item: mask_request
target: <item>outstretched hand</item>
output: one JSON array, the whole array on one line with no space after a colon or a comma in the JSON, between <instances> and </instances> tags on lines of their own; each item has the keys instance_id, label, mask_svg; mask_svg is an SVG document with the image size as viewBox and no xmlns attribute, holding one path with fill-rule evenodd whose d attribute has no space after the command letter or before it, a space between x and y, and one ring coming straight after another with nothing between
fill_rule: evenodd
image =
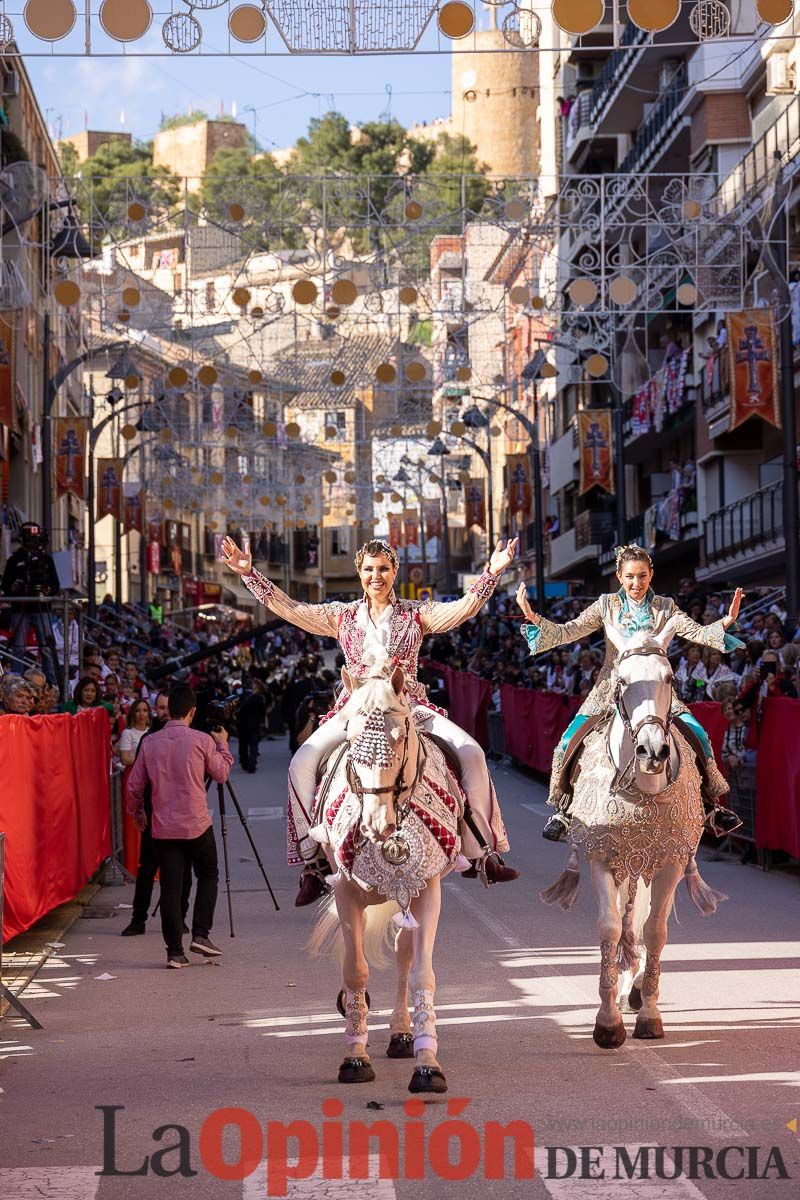
<instances>
[{"instance_id":1,"label":"outstretched hand","mask_svg":"<svg viewBox=\"0 0 800 1200\"><path fill-rule=\"evenodd\" d=\"M540 617L532 611L528 598L527 586L523 581L519 586L516 593L516 601L527 621L532 624L537 625L540 623Z\"/></svg>"},{"instance_id":2,"label":"outstretched hand","mask_svg":"<svg viewBox=\"0 0 800 1200\"><path fill-rule=\"evenodd\" d=\"M489 561L489 570L493 576L499 576L509 565L514 559L518 545L519 538L509 539L504 547L502 539L498 540L494 550Z\"/></svg>"},{"instance_id":3,"label":"outstretched hand","mask_svg":"<svg viewBox=\"0 0 800 1200\"><path fill-rule=\"evenodd\" d=\"M231 537L227 536L223 540L221 548L224 563L227 567L240 576L249 575L252 571L252 557L251 552L242 550Z\"/></svg>"},{"instance_id":4,"label":"outstretched hand","mask_svg":"<svg viewBox=\"0 0 800 1200\"><path fill-rule=\"evenodd\" d=\"M742 601L744 597L744 592L742 588L737 588L734 593L727 615L723 619L723 625L726 629L733 625L737 618L739 613Z\"/></svg>"}]
</instances>

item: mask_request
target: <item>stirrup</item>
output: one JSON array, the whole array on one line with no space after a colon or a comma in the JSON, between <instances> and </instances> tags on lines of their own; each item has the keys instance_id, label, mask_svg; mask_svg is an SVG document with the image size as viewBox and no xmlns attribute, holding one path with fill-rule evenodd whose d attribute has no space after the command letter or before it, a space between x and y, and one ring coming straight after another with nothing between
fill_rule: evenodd
<instances>
[{"instance_id":1,"label":"stirrup","mask_svg":"<svg viewBox=\"0 0 800 1200\"><path fill-rule=\"evenodd\" d=\"M742 827L743 821L734 811L718 803L714 803L712 808L707 812L704 823L709 830L717 837L725 837ZM724 825L720 826L717 822L717 813L723 814Z\"/></svg>"},{"instance_id":2,"label":"stirrup","mask_svg":"<svg viewBox=\"0 0 800 1200\"><path fill-rule=\"evenodd\" d=\"M570 827L570 816L560 811L556 811L547 820L542 830L542 835L545 839L557 842L565 840Z\"/></svg>"}]
</instances>

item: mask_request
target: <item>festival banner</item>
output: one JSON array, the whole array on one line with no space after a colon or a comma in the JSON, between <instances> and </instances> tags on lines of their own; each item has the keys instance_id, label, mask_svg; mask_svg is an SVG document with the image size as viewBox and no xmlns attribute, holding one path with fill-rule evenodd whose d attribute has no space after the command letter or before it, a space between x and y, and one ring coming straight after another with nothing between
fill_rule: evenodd
<instances>
[{"instance_id":1,"label":"festival banner","mask_svg":"<svg viewBox=\"0 0 800 1200\"><path fill-rule=\"evenodd\" d=\"M54 452L55 462L56 495L61 496L70 492L81 499L85 499L85 483L84 458L88 421L83 417L62 417L55 420Z\"/></svg>"},{"instance_id":2,"label":"festival banner","mask_svg":"<svg viewBox=\"0 0 800 1200\"><path fill-rule=\"evenodd\" d=\"M0 316L0 424L13 430L17 429L14 389L13 385L15 340L13 327Z\"/></svg>"},{"instance_id":3,"label":"festival banner","mask_svg":"<svg viewBox=\"0 0 800 1200\"><path fill-rule=\"evenodd\" d=\"M580 495L597 486L613 494L615 489L613 475L611 409L593 409L578 412L578 424L580 455Z\"/></svg>"},{"instance_id":4,"label":"festival banner","mask_svg":"<svg viewBox=\"0 0 800 1200\"><path fill-rule=\"evenodd\" d=\"M403 522L404 544L406 546L418 545L419 539L419 517L418 510L415 509L411 510L405 510L403 514Z\"/></svg>"},{"instance_id":5,"label":"festival banner","mask_svg":"<svg viewBox=\"0 0 800 1200\"><path fill-rule=\"evenodd\" d=\"M465 500L466 523L467 527L478 526L485 529L486 523L485 480L472 478L466 485Z\"/></svg>"},{"instance_id":6,"label":"festival banner","mask_svg":"<svg viewBox=\"0 0 800 1200\"><path fill-rule=\"evenodd\" d=\"M443 534L443 526L441 502L437 499L424 499L422 506L426 539L435 538L441 538Z\"/></svg>"},{"instance_id":7,"label":"festival banner","mask_svg":"<svg viewBox=\"0 0 800 1200\"><path fill-rule=\"evenodd\" d=\"M97 499L96 508L98 520L107 515L111 515L118 520L122 519L121 503L122 487L122 479L124 464L122 458L97 458Z\"/></svg>"},{"instance_id":8,"label":"festival banner","mask_svg":"<svg viewBox=\"0 0 800 1200\"><path fill-rule=\"evenodd\" d=\"M163 526L161 520L155 516L147 520L148 541L161 544L163 540Z\"/></svg>"},{"instance_id":9,"label":"festival banner","mask_svg":"<svg viewBox=\"0 0 800 1200\"><path fill-rule=\"evenodd\" d=\"M129 531L143 532L143 493L140 482L123 485L123 520L124 528Z\"/></svg>"},{"instance_id":10,"label":"festival banner","mask_svg":"<svg viewBox=\"0 0 800 1200\"><path fill-rule=\"evenodd\" d=\"M737 313L729 312L726 317L730 388L730 430L734 430L751 417L757 416L779 428L781 424L780 413L778 351L774 313L768 308L745 310Z\"/></svg>"},{"instance_id":11,"label":"festival banner","mask_svg":"<svg viewBox=\"0 0 800 1200\"><path fill-rule=\"evenodd\" d=\"M149 541L147 548L147 571L151 574L159 574L161 570L161 547L159 541Z\"/></svg>"},{"instance_id":12,"label":"festival banner","mask_svg":"<svg viewBox=\"0 0 800 1200\"><path fill-rule=\"evenodd\" d=\"M388 522L389 544L392 548L398 549L403 545L403 518L401 514L395 513L388 513Z\"/></svg>"},{"instance_id":13,"label":"festival banner","mask_svg":"<svg viewBox=\"0 0 800 1200\"><path fill-rule=\"evenodd\" d=\"M509 511L513 514L521 514L525 519L531 516L531 499L530 462L527 455L509 455L506 460L508 485L508 503Z\"/></svg>"}]
</instances>

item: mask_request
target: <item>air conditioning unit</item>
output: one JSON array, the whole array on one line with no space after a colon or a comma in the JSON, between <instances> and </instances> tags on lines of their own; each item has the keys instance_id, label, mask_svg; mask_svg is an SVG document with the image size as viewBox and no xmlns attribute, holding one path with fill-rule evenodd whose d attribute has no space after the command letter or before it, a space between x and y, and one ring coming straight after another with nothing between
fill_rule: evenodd
<instances>
[{"instance_id":1,"label":"air conditioning unit","mask_svg":"<svg viewBox=\"0 0 800 1200\"><path fill-rule=\"evenodd\" d=\"M17 97L19 94L19 76L18 72L11 70L4 75L2 83L2 97Z\"/></svg>"},{"instance_id":2,"label":"air conditioning unit","mask_svg":"<svg viewBox=\"0 0 800 1200\"><path fill-rule=\"evenodd\" d=\"M790 65L788 52L774 52L766 61L766 94L794 94L796 85L794 68Z\"/></svg>"}]
</instances>

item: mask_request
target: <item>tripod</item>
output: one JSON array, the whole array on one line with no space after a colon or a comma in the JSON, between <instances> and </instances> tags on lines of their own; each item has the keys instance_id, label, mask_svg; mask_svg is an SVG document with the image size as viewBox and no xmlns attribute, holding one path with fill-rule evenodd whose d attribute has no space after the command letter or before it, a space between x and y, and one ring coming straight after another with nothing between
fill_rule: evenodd
<instances>
[{"instance_id":1,"label":"tripod","mask_svg":"<svg viewBox=\"0 0 800 1200\"><path fill-rule=\"evenodd\" d=\"M223 857L225 873L225 883L229 916L230 936L234 937L231 889L227 837L227 828L225 804L225 787L227 789L256 860L275 907L275 911L279 911L279 906L275 896L246 819L229 779L225 784L217 783L217 792L220 815L220 821L223 846Z\"/></svg>"}]
</instances>

